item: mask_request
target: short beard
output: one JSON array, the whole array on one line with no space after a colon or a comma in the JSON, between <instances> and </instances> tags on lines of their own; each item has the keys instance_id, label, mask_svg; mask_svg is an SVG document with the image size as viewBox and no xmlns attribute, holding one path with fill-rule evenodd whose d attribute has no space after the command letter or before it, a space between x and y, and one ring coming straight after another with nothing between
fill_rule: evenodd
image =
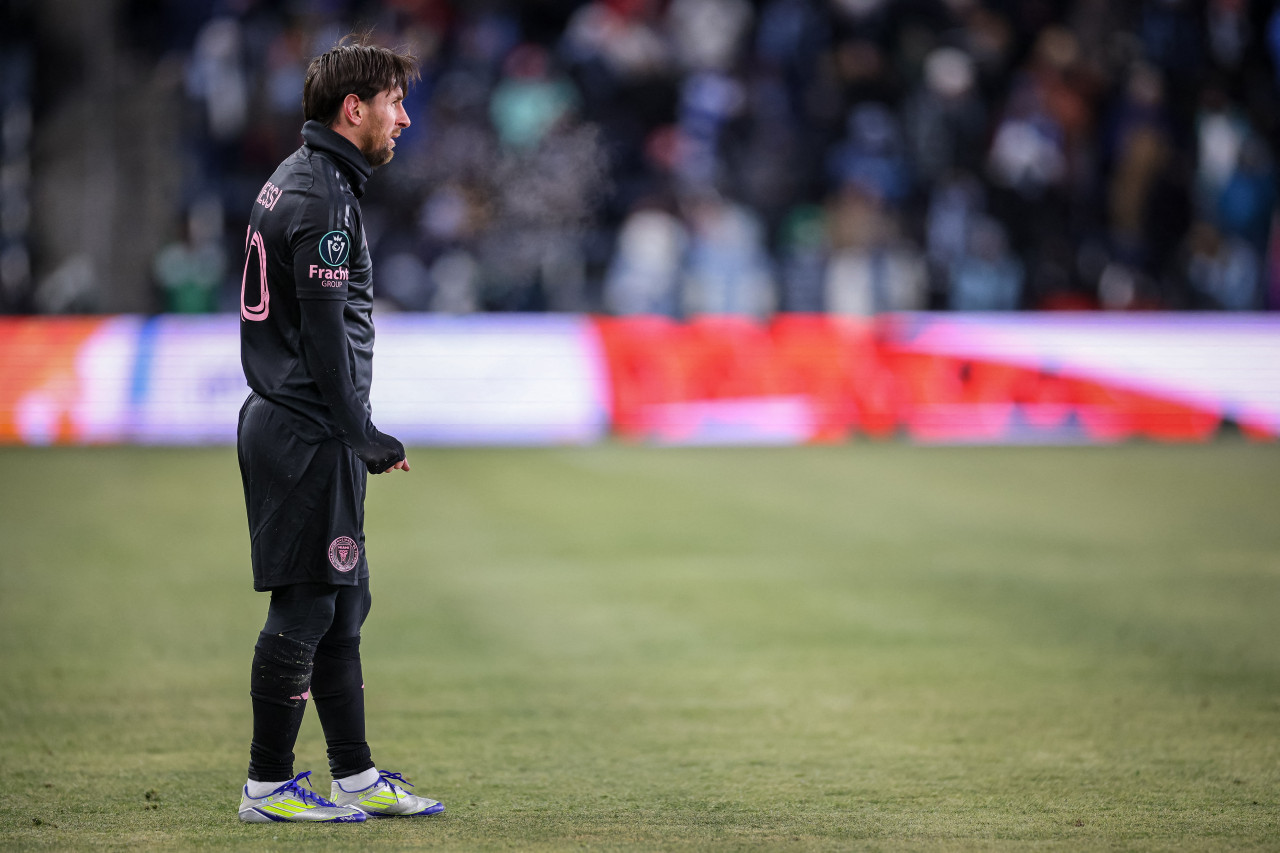
<instances>
[{"instance_id":1,"label":"short beard","mask_svg":"<svg viewBox=\"0 0 1280 853\"><path fill-rule=\"evenodd\" d=\"M371 167L377 168L386 164L394 157L394 150L390 145L386 145L381 148L370 151L363 152Z\"/></svg>"}]
</instances>

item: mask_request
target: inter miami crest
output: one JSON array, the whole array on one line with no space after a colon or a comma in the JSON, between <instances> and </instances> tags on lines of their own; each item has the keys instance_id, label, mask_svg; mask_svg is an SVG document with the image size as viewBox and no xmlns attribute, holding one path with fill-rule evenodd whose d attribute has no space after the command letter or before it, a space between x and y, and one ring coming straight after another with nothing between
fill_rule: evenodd
<instances>
[{"instance_id":1,"label":"inter miami crest","mask_svg":"<svg viewBox=\"0 0 1280 853\"><path fill-rule=\"evenodd\" d=\"M343 265L348 257L350 246L350 238L342 231L330 231L320 240L319 253L322 261L330 267L337 267Z\"/></svg>"},{"instance_id":2,"label":"inter miami crest","mask_svg":"<svg viewBox=\"0 0 1280 853\"><path fill-rule=\"evenodd\" d=\"M335 539L329 547L328 552L329 561L338 572L349 572L356 566L359 556L358 546L350 537L342 536Z\"/></svg>"}]
</instances>

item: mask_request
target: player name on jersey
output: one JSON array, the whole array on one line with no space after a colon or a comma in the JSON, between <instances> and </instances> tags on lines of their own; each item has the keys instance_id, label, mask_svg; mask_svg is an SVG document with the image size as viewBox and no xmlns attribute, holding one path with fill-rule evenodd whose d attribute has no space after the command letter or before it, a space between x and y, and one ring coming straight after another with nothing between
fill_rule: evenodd
<instances>
[{"instance_id":1,"label":"player name on jersey","mask_svg":"<svg viewBox=\"0 0 1280 853\"><path fill-rule=\"evenodd\" d=\"M267 181L261 190L255 202L261 205L267 209L272 210L282 194L282 190L271 182Z\"/></svg>"}]
</instances>

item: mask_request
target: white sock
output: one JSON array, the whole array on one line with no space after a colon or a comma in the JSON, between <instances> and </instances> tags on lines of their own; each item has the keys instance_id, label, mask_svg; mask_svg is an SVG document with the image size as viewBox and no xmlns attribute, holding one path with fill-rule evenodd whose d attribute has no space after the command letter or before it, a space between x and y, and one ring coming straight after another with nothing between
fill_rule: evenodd
<instances>
[{"instance_id":1,"label":"white sock","mask_svg":"<svg viewBox=\"0 0 1280 853\"><path fill-rule=\"evenodd\" d=\"M334 780L344 792L351 793L365 789L374 784L379 778L379 771L374 767L355 775Z\"/></svg>"},{"instance_id":2,"label":"white sock","mask_svg":"<svg viewBox=\"0 0 1280 853\"><path fill-rule=\"evenodd\" d=\"M250 798L257 799L264 798L289 781L289 780L274 782L247 780L245 787L245 792Z\"/></svg>"}]
</instances>

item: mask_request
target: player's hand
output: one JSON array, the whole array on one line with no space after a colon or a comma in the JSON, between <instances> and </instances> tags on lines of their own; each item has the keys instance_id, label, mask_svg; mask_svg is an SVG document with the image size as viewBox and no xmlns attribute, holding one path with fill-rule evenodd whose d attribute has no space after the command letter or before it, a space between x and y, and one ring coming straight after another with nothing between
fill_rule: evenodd
<instances>
[{"instance_id":1,"label":"player's hand","mask_svg":"<svg viewBox=\"0 0 1280 853\"><path fill-rule=\"evenodd\" d=\"M356 452L365 463L370 474L381 474L400 468L408 471L407 458L403 445L395 438L380 432L375 428L371 428L372 436L368 444Z\"/></svg>"}]
</instances>

